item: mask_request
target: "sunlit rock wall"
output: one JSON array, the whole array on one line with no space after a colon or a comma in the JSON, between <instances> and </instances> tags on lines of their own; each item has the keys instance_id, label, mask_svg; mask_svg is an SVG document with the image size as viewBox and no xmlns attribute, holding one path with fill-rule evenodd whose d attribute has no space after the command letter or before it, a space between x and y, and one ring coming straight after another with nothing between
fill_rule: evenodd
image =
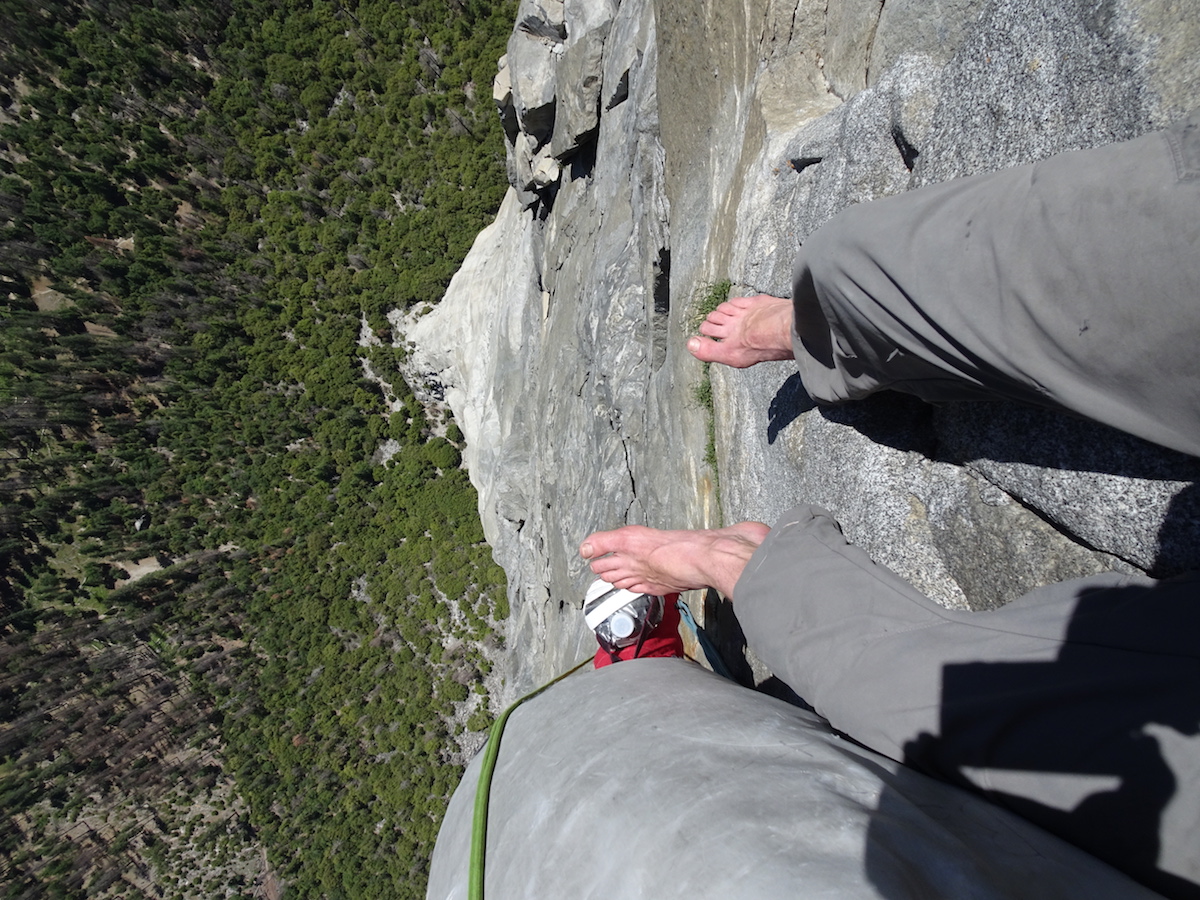
<instances>
[{"instance_id":1,"label":"sunlit rock wall","mask_svg":"<svg viewBox=\"0 0 1200 900\"><path fill-rule=\"evenodd\" d=\"M771 519L802 497L831 507L851 538L945 604L986 609L1040 584L1110 568L1167 573L1200 564L1198 463L1092 424L1006 404L954 405L937 409L889 393L837 410L810 409L788 363L714 372L719 483L704 462L706 414L692 396L702 369L683 349L696 298L710 284L729 278L739 291L789 294L792 258L802 240L846 204L1143 134L1185 112L1200 89L1200 19L1170 0L944 0L829 0L825 2L524 0L493 91L508 139L510 193L494 225L483 233L440 307L408 329L414 381L445 391L470 444L467 455L487 535L510 580L511 693L539 683L591 651L577 608L587 577L574 548L587 531L630 523L690 528L746 518ZM709 605L709 620L736 646L728 611ZM797 167L788 161L818 157L819 164Z\"/></svg>"}]
</instances>

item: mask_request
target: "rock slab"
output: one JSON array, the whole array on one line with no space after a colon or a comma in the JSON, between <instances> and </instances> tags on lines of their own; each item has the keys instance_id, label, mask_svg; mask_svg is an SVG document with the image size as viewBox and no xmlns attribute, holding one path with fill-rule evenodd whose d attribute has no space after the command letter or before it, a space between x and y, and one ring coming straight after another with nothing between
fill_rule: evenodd
<instances>
[{"instance_id":1,"label":"rock slab","mask_svg":"<svg viewBox=\"0 0 1200 900\"><path fill-rule=\"evenodd\" d=\"M1200 20L1169 0L946 0L850 0L683 4L645 0L523 0L494 94L505 129L512 191L436 310L407 329L414 385L444 389L469 442L467 456L489 542L509 576L512 695L546 680L592 650L578 610L589 575L574 550L588 531L636 522L662 527L701 527L747 518L770 521L799 497L829 506L852 539L945 605L983 609L1008 601L1037 584L1114 568L1166 575L1200 564L1200 506L1197 462L1086 422L1000 403L933 407L889 392L838 410L815 409L787 363L713 372L717 474L705 462L707 412L695 398L703 368L684 351L699 295L725 279L738 291L788 295L794 251L806 237L848 204L1146 133L1185 113L1200 91ZM710 624L725 623L725 640L737 643L728 608L709 604Z\"/></svg>"}]
</instances>

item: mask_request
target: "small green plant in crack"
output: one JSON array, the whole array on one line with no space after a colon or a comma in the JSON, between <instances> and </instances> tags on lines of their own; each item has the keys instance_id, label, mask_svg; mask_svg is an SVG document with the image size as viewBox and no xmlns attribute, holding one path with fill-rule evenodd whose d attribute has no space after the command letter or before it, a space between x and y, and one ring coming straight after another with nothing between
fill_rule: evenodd
<instances>
[{"instance_id":1,"label":"small green plant in crack","mask_svg":"<svg viewBox=\"0 0 1200 900\"><path fill-rule=\"evenodd\" d=\"M727 279L718 282L701 285L696 297L693 311L689 323L690 332L694 334L705 318L727 299L733 283Z\"/></svg>"},{"instance_id":2,"label":"small green plant in crack","mask_svg":"<svg viewBox=\"0 0 1200 900\"><path fill-rule=\"evenodd\" d=\"M692 398L706 413L706 423L707 437L704 460L713 472L715 484L717 477L717 462L715 444L715 417L713 403L713 392L710 371L710 363L704 362L700 381L692 387ZM690 333L695 333L706 317L727 299L732 285L728 279L702 286L697 296L694 309L690 322Z\"/></svg>"}]
</instances>

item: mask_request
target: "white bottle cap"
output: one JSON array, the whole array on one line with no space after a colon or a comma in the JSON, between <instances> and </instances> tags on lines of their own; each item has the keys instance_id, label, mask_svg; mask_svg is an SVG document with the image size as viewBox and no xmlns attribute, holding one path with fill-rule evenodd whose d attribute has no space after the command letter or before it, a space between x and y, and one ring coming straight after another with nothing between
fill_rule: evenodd
<instances>
[{"instance_id":1,"label":"white bottle cap","mask_svg":"<svg viewBox=\"0 0 1200 900\"><path fill-rule=\"evenodd\" d=\"M613 637L619 640L629 637L633 634L635 626L635 622L632 616L624 612L617 612L608 620L610 631Z\"/></svg>"}]
</instances>

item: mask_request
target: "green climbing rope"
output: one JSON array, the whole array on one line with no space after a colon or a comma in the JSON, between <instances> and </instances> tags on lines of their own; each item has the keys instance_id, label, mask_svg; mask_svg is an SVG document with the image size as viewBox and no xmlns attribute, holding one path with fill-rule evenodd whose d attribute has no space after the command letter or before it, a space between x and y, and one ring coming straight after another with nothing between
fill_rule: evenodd
<instances>
[{"instance_id":1,"label":"green climbing rope","mask_svg":"<svg viewBox=\"0 0 1200 900\"><path fill-rule=\"evenodd\" d=\"M484 900L484 876L489 796L491 781L498 755L501 736L508 718L517 707L574 673L593 660L589 656L572 668L511 704L492 725L484 752L474 805L469 866L468 900Z\"/></svg>"}]
</instances>

